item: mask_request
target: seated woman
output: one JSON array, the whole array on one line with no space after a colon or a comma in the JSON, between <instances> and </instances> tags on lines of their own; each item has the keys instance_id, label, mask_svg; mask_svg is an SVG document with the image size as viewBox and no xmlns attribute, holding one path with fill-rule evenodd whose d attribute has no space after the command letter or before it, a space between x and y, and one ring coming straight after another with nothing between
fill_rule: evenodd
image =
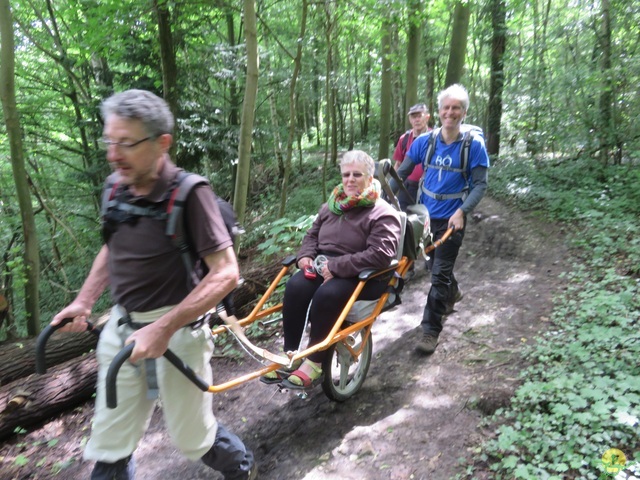
<instances>
[{"instance_id":1,"label":"seated woman","mask_svg":"<svg viewBox=\"0 0 640 480\"><path fill-rule=\"evenodd\" d=\"M299 349L308 309L310 328L309 346L314 345L324 340L333 327L357 285L359 273L367 269L386 269L396 257L401 231L399 215L387 202L379 198L379 193L373 182L375 164L371 157L363 151L355 150L346 153L342 158L340 164L342 183L334 189L327 204L323 204L315 221L303 240L301 248L297 255L297 265L301 270L291 277L286 285L283 304L284 351L295 351ZM322 378L322 362L327 352L321 351L310 355L282 384L289 388L296 389L310 388ZM362 300L375 300L383 294L387 286L389 277L369 280L358 298ZM313 266L314 258L322 254L329 259L314 278L307 278L303 272L306 267ZM280 382L280 374L275 371L262 380L268 383Z\"/></svg>"}]
</instances>

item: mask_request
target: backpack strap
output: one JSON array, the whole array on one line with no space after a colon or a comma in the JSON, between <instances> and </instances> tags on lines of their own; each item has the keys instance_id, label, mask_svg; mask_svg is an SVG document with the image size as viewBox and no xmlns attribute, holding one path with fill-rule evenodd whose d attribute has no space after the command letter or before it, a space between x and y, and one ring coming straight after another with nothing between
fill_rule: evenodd
<instances>
[{"instance_id":1,"label":"backpack strap","mask_svg":"<svg viewBox=\"0 0 640 480\"><path fill-rule=\"evenodd\" d=\"M184 264L187 272L187 282L189 289L198 282L194 274L194 260L185 228L184 215L184 209L189 193L198 185L204 184L208 185L209 183L207 179L199 175L181 170L177 175L174 181L169 198L166 210L167 219L165 233L180 252Z\"/></svg>"},{"instance_id":2,"label":"backpack strap","mask_svg":"<svg viewBox=\"0 0 640 480\"><path fill-rule=\"evenodd\" d=\"M403 160L406 155L407 149L407 147L412 130L413 129L408 129L405 133L402 138L401 149Z\"/></svg>"},{"instance_id":3,"label":"backpack strap","mask_svg":"<svg viewBox=\"0 0 640 480\"><path fill-rule=\"evenodd\" d=\"M468 193L469 188L468 179L468 164L471 144L473 140L473 129L464 130L460 154L460 168L431 165L431 159L435 150L435 143L437 135L440 133L440 129L433 131L429 143L423 164L425 173L422 178L419 191L432 198L439 200L447 200L452 199L465 198ZM462 175L466 186L461 192L446 194L437 194L428 190L424 185L424 175L426 175L427 168L457 172Z\"/></svg>"}]
</instances>

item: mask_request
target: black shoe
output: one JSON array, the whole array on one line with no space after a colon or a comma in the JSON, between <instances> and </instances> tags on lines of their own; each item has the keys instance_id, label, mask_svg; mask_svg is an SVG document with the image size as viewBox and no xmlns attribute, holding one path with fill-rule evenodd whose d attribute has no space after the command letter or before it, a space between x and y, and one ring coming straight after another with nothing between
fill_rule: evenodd
<instances>
[{"instance_id":1,"label":"black shoe","mask_svg":"<svg viewBox=\"0 0 640 480\"><path fill-rule=\"evenodd\" d=\"M454 297L451 301L447 303L446 308L444 315L448 315L454 312L455 310L455 304L460 301L464 298L464 294L460 288L459 287Z\"/></svg>"},{"instance_id":2,"label":"black shoe","mask_svg":"<svg viewBox=\"0 0 640 480\"><path fill-rule=\"evenodd\" d=\"M417 344L415 348L417 352L422 354L427 355L434 353L438 344L438 335L424 333L422 338Z\"/></svg>"},{"instance_id":3,"label":"black shoe","mask_svg":"<svg viewBox=\"0 0 640 480\"><path fill-rule=\"evenodd\" d=\"M133 458L130 456L112 463L102 462L100 461L96 462L90 478L93 480L132 480L135 476L135 463Z\"/></svg>"}]
</instances>

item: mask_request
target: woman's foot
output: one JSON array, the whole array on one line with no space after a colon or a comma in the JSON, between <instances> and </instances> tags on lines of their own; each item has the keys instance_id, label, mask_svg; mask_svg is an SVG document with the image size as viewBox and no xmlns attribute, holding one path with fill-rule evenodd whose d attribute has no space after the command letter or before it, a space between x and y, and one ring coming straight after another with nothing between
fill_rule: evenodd
<instances>
[{"instance_id":1,"label":"woman's foot","mask_svg":"<svg viewBox=\"0 0 640 480\"><path fill-rule=\"evenodd\" d=\"M282 383L285 387L292 389L307 389L313 387L322 380L323 374L321 364L306 359L300 367L300 368L291 373Z\"/></svg>"},{"instance_id":2,"label":"woman's foot","mask_svg":"<svg viewBox=\"0 0 640 480\"><path fill-rule=\"evenodd\" d=\"M271 371L260 377L261 382L269 385L272 384L279 384L285 379L290 376L293 371L300 367L302 360L300 359L295 361L294 361L291 367L286 367Z\"/></svg>"}]
</instances>

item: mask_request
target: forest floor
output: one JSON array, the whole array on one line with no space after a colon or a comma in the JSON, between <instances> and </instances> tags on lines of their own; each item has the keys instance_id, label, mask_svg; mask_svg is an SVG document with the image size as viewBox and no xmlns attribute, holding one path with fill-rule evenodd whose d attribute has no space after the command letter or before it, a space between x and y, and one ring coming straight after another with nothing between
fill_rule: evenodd
<instances>
[{"instance_id":1,"label":"forest floor","mask_svg":"<svg viewBox=\"0 0 640 480\"><path fill-rule=\"evenodd\" d=\"M494 428L481 424L482 419L506 404L521 381L518 374L527 366L521 355L524 346L531 343L547 328L553 297L563 289L564 281L558 276L566 267L567 251L560 228L514 210L490 198L485 198L470 220L456 270L465 297L446 321L437 351L427 358L414 353L414 346L420 335L419 326L430 278L420 265L416 277L406 285L402 305L381 315L373 326L374 353L367 378L359 393L344 403L331 402L318 386L305 400L254 380L215 397L214 405L218 420L240 436L255 453L261 480L364 480L451 479L465 471L458 459L472 459L479 443L494 434ZM0 479L88 479L93 464L82 460L82 448L89 434L92 403L87 404L0 445ZM164 428L161 412L156 408L149 429L135 454L138 480L178 479L190 480L222 478L201 464L184 459L172 444ZM213 368L231 378L252 368L251 363L215 358ZM18 467L15 460L20 454L29 461Z\"/></svg>"}]
</instances>

